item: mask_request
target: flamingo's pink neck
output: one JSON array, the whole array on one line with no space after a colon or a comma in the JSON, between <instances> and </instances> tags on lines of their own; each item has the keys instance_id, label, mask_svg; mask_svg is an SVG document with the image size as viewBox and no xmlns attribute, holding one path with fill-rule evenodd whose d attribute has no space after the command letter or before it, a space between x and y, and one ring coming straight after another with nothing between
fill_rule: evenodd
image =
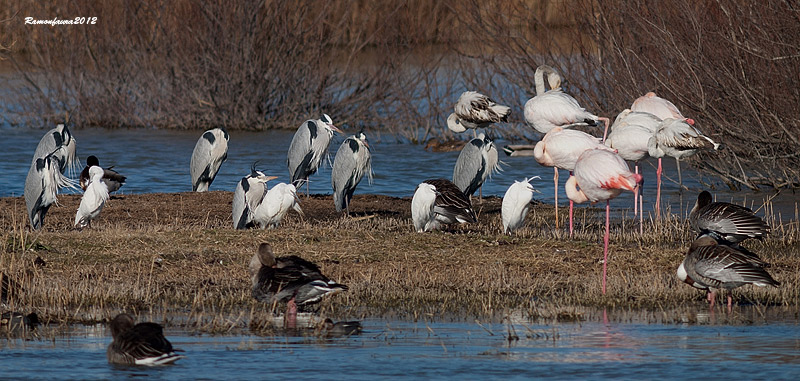
<instances>
[{"instance_id":1,"label":"flamingo's pink neck","mask_svg":"<svg viewBox=\"0 0 800 381\"><path fill-rule=\"evenodd\" d=\"M589 201L588 197L582 191L578 189L577 178L574 176L570 176L565 185L565 190L567 195L569 199L576 203L583 203Z\"/></svg>"}]
</instances>

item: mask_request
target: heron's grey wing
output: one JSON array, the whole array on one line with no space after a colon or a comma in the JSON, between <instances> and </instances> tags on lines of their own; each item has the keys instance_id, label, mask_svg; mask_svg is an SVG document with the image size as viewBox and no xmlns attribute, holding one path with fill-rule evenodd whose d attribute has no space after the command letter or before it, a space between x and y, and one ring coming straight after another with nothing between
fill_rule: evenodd
<instances>
[{"instance_id":1,"label":"heron's grey wing","mask_svg":"<svg viewBox=\"0 0 800 381\"><path fill-rule=\"evenodd\" d=\"M232 204L232 216L234 229L245 229L248 222L251 219L248 217L251 212L246 201L246 191L249 190L249 182L247 181L247 177L243 177L236 186L234 193Z\"/></svg>"},{"instance_id":2,"label":"heron's grey wing","mask_svg":"<svg viewBox=\"0 0 800 381\"><path fill-rule=\"evenodd\" d=\"M198 140L192 153L190 165L190 172L192 183L193 191L197 190L199 184L207 179L210 170L212 145L215 140L216 139L211 131L206 131Z\"/></svg>"},{"instance_id":3,"label":"heron's grey wing","mask_svg":"<svg viewBox=\"0 0 800 381\"><path fill-rule=\"evenodd\" d=\"M297 182L306 178L310 168L311 161L313 157L313 153L311 149L311 140L317 133L317 125L312 121L308 121L301 125L294 135L290 145L287 157L287 163L292 183L297 186Z\"/></svg>"},{"instance_id":4,"label":"heron's grey wing","mask_svg":"<svg viewBox=\"0 0 800 381\"><path fill-rule=\"evenodd\" d=\"M348 193L355 189L355 174L358 164L355 159L354 154L354 150L359 150L359 145L354 139L348 138L340 146L335 155L331 177L334 201L337 212L339 212L346 207Z\"/></svg>"},{"instance_id":5,"label":"heron's grey wing","mask_svg":"<svg viewBox=\"0 0 800 381\"><path fill-rule=\"evenodd\" d=\"M43 181L41 174L37 169L37 160L31 165L25 182L24 195L29 219L33 229L39 229L42 225L44 216L49 208L49 205L43 205L44 190ZM43 161L44 159L39 158L39 161Z\"/></svg>"},{"instance_id":6,"label":"heron's grey wing","mask_svg":"<svg viewBox=\"0 0 800 381\"><path fill-rule=\"evenodd\" d=\"M40 140L33 155L32 164L34 164L37 158L42 158L48 155L52 152L57 148L63 144L63 139L60 133L57 128L53 128L46 133Z\"/></svg>"},{"instance_id":7,"label":"heron's grey wing","mask_svg":"<svg viewBox=\"0 0 800 381\"><path fill-rule=\"evenodd\" d=\"M486 170L486 162L482 154L483 141L479 139L474 139L464 146L460 154L454 167L453 176L453 182L465 195L472 195L482 184L483 175Z\"/></svg>"},{"instance_id":8,"label":"heron's grey wing","mask_svg":"<svg viewBox=\"0 0 800 381\"><path fill-rule=\"evenodd\" d=\"M738 205L728 203L716 202L708 205L697 212L693 221L700 233L711 231L723 234L724 238L732 242L739 242L747 237L755 238L763 236L770 233L770 228L762 219L758 217L749 209Z\"/></svg>"}]
</instances>

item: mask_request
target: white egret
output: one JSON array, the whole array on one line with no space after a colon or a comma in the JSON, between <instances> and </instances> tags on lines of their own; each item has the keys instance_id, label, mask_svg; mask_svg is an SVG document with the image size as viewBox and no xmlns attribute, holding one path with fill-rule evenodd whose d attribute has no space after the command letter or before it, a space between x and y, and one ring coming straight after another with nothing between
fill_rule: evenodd
<instances>
[{"instance_id":1,"label":"white egret","mask_svg":"<svg viewBox=\"0 0 800 381\"><path fill-rule=\"evenodd\" d=\"M278 226L290 209L293 209L303 216L303 212L299 204L295 186L291 184L279 183L267 192L262 202L255 210L253 218L254 224L262 229L269 227L273 228Z\"/></svg>"},{"instance_id":2,"label":"white egret","mask_svg":"<svg viewBox=\"0 0 800 381\"><path fill-rule=\"evenodd\" d=\"M102 167L97 166L92 166L89 170L90 182L83 195L75 217L74 226L79 228L83 228L90 225L91 221L99 216L105 202L109 197L108 189L106 185L102 180L104 172Z\"/></svg>"},{"instance_id":3,"label":"white egret","mask_svg":"<svg viewBox=\"0 0 800 381\"><path fill-rule=\"evenodd\" d=\"M534 189L530 182L533 178L527 178L522 181L515 181L506 191L502 200L501 215L505 234L508 234L520 228L524 225L525 218L530 208L530 204L533 197Z\"/></svg>"}]
</instances>

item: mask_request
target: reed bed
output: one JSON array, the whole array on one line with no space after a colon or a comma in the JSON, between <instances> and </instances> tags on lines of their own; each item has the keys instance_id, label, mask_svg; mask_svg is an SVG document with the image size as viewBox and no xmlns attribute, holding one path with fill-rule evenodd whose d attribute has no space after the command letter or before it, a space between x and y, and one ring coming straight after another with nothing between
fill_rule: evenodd
<instances>
[{"instance_id":1,"label":"reed bed","mask_svg":"<svg viewBox=\"0 0 800 381\"><path fill-rule=\"evenodd\" d=\"M673 213L645 221L645 233L639 236L637 223L623 215L612 225L607 295L600 293L602 209L578 208L575 237L570 239L563 226L557 230L552 224L553 207L537 204L528 216L526 228L511 236L501 234L499 198L488 198L476 204L480 222L424 234L414 233L410 221L410 200L379 196L355 196L350 217L335 214L330 196L313 196L302 203L307 219L291 213L278 229L237 231L230 227L230 192L122 195L111 200L92 228L79 231L70 227L80 196L70 195L60 197L61 206L51 208L42 231L32 232L27 228L23 198L0 198L0 223L3 227L0 272L11 281L4 302L10 310L35 311L46 322L99 322L122 310L160 316L180 316L171 322L207 332L227 332L250 326L259 330L270 329L274 309L252 300L247 265L259 242L270 242L278 255L297 254L318 263L329 277L350 286L350 290L322 302L320 315L338 318L390 317L418 319L473 318L498 320L517 314L531 320L581 320L595 317L597 309L648 311L667 321L685 321L685 309L707 309L703 293L679 282L674 273L693 237L686 222ZM739 303L797 309L800 271L797 219L782 221L765 205L765 216L774 233L762 241L746 242L747 246L772 265L769 272L783 284L778 288L745 287L734 291Z\"/></svg>"}]
</instances>

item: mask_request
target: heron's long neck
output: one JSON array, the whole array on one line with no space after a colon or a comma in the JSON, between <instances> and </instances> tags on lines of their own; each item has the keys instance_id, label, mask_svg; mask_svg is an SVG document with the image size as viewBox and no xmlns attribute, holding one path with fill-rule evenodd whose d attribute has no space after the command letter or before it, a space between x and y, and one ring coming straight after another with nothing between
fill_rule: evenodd
<instances>
[{"instance_id":1,"label":"heron's long neck","mask_svg":"<svg viewBox=\"0 0 800 381\"><path fill-rule=\"evenodd\" d=\"M570 176L565 185L565 191L569 199L576 203L583 203L589 201L588 197L584 194L581 190L577 189L577 178L574 176Z\"/></svg>"}]
</instances>

